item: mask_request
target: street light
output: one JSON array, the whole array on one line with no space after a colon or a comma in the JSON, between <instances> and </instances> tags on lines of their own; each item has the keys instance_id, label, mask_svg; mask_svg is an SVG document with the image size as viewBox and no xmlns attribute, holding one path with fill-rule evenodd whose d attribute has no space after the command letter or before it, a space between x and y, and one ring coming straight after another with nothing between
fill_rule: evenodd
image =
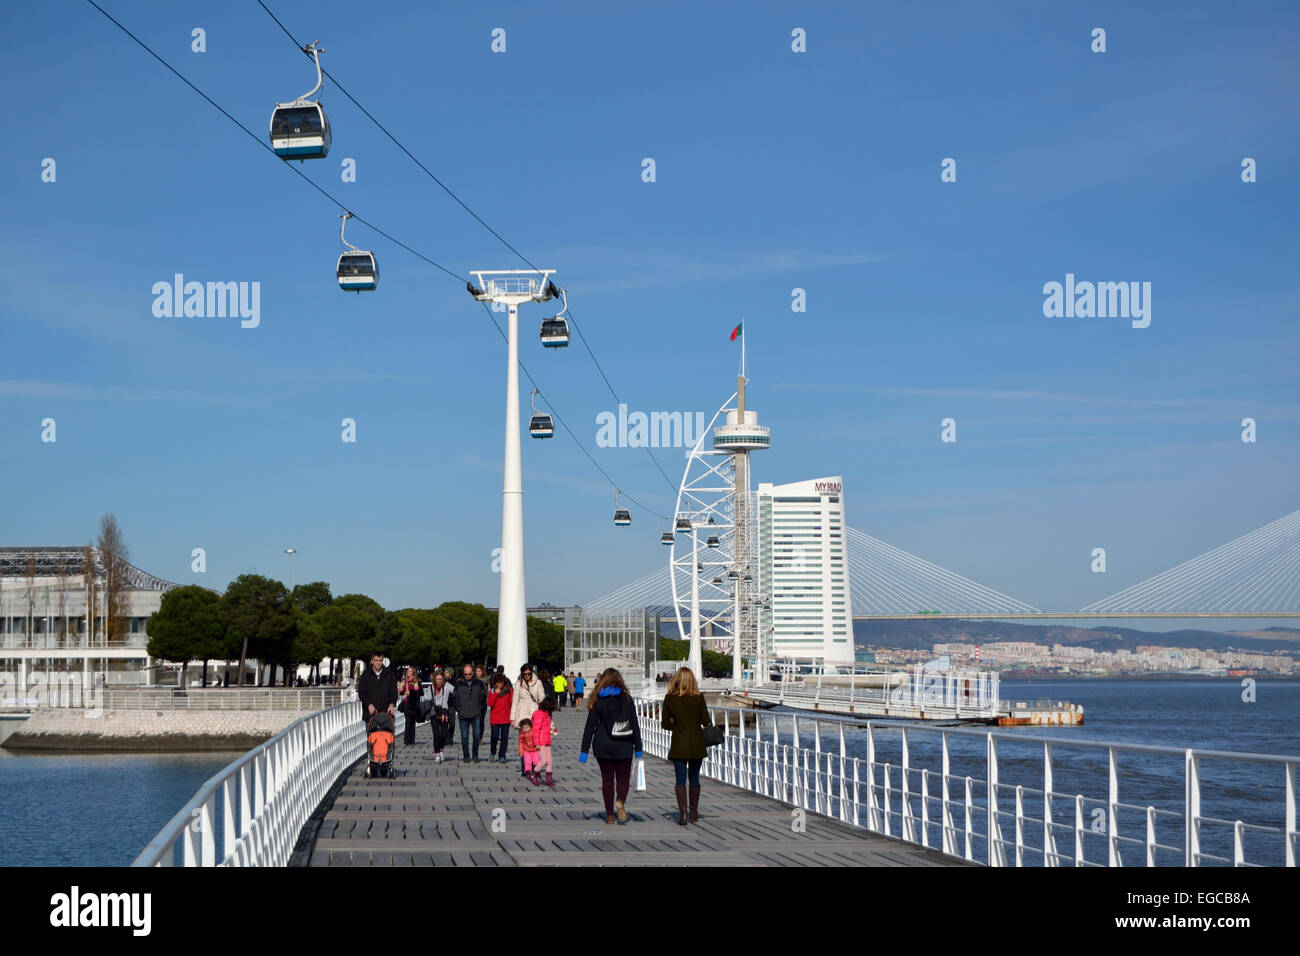
<instances>
[{"instance_id":1,"label":"street light","mask_svg":"<svg viewBox=\"0 0 1300 956\"><path fill-rule=\"evenodd\" d=\"M288 567L289 571L288 578L288 588L291 593L293 588L292 579L292 562L293 556L296 552L296 549L292 548L286 548L283 553L285 553L288 557Z\"/></svg>"}]
</instances>

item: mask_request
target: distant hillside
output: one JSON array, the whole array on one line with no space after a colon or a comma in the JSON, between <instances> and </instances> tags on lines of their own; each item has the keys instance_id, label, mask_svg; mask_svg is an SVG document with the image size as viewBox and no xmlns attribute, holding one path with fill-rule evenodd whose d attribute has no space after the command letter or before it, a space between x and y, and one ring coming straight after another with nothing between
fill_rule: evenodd
<instances>
[{"instance_id":1,"label":"distant hillside","mask_svg":"<svg viewBox=\"0 0 1300 956\"><path fill-rule=\"evenodd\" d=\"M1237 631L1227 632L1193 629L1165 632L1113 627L1084 628L992 621L914 620L910 621L858 621L854 623L855 642L859 645L889 646L904 649L928 649L935 643L988 643L1010 641L1085 646L1100 650L1134 649L1140 645L1193 647L1208 650L1236 650L1271 652L1293 649L1300 652L1300 628L1273 627L1256 631Z\"/></svg>"}]
</instances>

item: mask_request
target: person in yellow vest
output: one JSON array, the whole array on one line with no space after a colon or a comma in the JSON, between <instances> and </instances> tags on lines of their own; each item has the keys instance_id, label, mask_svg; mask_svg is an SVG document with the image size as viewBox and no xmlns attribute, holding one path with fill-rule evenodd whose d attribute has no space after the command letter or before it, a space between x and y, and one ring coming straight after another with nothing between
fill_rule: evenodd
<instances>
[{"instance_id":1,"label":"person in yellow vest","mask_svg":"<svg viewBox=\"0 0 1300 956\"><path fill-rule=\"evenodd\" d=\"M567 681L562 671L556 674L552 682L558 709L563 709L566 696L567 696Z\"/></svg>"}]
</instances>

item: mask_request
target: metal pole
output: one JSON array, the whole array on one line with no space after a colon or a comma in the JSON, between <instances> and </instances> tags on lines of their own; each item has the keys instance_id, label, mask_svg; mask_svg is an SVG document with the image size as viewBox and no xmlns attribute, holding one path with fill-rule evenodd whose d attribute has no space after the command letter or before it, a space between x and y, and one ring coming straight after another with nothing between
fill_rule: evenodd
<instances>
[{"instance_id":1,"label":"metal pole","mask_svg":"<svg viewBox=\"0 0 1300 956\"><path fill-rule=\"evenodd\" d=\"M689 666L699 680L703 678L700 632L698 549L698 534L693 519L691 525L692 554L691 563L691 632L689 650Z\"/></svg>"},{"instance_id":2,"label":"metal pole","mask_svg":"<svg viewBox=\"0 0 1300 956\"><path fill-rule=\"evenodd\" d=\"M740 672L741 664L740 641L740 617L741 578L737 577L736 581L735 594L735 604L733 622L733 646L732 657L733 675L732 686L738 689L741 685L741 676Z\"/></svg>"},{"instance_id":3,"label":"metal pole","mask_svg":"<svg viewBox=\"0 0 1300 956\"><path fill-rule=\"evenodd\" d=\"M496 664L505 667L507 674L516 674L527 660L528 650L527 645L523 527L523 496L519 416L518 354L518 318L517 303L508 303L508 354L505 437L498 637Z\"/></svg>"}]
</instances>

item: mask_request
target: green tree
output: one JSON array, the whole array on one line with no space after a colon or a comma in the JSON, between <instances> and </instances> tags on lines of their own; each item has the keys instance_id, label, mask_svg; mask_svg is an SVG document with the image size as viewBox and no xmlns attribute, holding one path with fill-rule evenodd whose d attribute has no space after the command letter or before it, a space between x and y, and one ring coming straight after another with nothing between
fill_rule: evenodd
<instances>
[{"instance_id":1,"label":"green tree","mask_svg":"<svg viewBox=\"0 0 1300 956\"><path fill-rule=\"evenodd\" d=\"M307 615L311 615L321 608L330 605L333 600L329 583L320 581L296 585L293 589L292 595L294 606Z\"/></svg>"},{"instance_id":2,"label":"green tree","mask_svg":"<svg viewBox=\"0 0 1300 956\"><path fill-rule=\"evenodd\" d=\"M462 664L465 660L482 663L495 653L497 624L497 614L482 605L463 602L446 602L435 609L435 614L450 625L458 626L468 639L459 649Z\"/></svg>"},{"instance_id":3,"label":"green tree","mask_svg":"<svg viewBox=\"0 0 1300 956\"><path fill-rule=\"evenodd\" d=\"M295 615L293 627L294 631L290 644L289 655L292 666L306 664L312 667L314 676L319 676L319 663L330 653L320 623L313 616L302 613L300 609Z\"/></svg>"},{"instance_id":4,"label":"green tree","mask_svg":"<svg viewBox=\"0 0 1300 956\"><path fill-rule=\"evenodd\" d=\"M149 636L147 651L150 656L182 665L180 686L187 687L188 667L190 660L204 659L204 679L206 683L206 660L225 652L226 624L220 613L220 596L202 586L188 585L173 589L163 594L159 610L150 617L147 628Z\"/></svg>"},{"instance_id":5,"label":"green tree","mask_svg":"<svg viewBox=\"0 0 1300 956\"><path fill-rule=\"evenodd\" d=\"M313 615L313 619L319 626L328 653L333 657L345 659L348 663L350 673L352 659L365 658L370 652L374 643L376 622L354 602L343 603L341 598L330 605L322 608Z\"/></svg>"},{"instance_id":6,"label":"green tree","mask_svg":"<svg viewBox=\"0 0 1300 956\"><path fill-rule=\"evenodd\" d=\"M662 660L686 661L689 655L689 641L664 638L660 637L660 656ZM702 650L701 661L704 670L711 672L719 672L730 675L732 671L732 659L730 654L724 654L709 650ZM704 676L697 674L696 678L700 679Z\"/></svg>"},{"instance_id":7,"label":"green tree","mask_svg":"<svg viewBox=\"0 0 1300 956\"><path fill-rule=\"evenodd\" d=\"M251 650L253 656L265 662L282 662L286 660L293 618L288 591L282 582L259 575L244 574L230 584L221 600L222 617L240 641L238 684L243 686L245 663Z\"/></svg>"},{"instance_id":8,"label":"green tree","mask_svg":"<svg viewBox=\"0 0 1300 956\"><path fill-rule=\"evenodd\" d=\"M554 673L562 669L564 658L564 642L565 632L562 626L529 615L527 619L528 647L529 660L537 667L545 668Z\"/></svg>"}]
</instances>

